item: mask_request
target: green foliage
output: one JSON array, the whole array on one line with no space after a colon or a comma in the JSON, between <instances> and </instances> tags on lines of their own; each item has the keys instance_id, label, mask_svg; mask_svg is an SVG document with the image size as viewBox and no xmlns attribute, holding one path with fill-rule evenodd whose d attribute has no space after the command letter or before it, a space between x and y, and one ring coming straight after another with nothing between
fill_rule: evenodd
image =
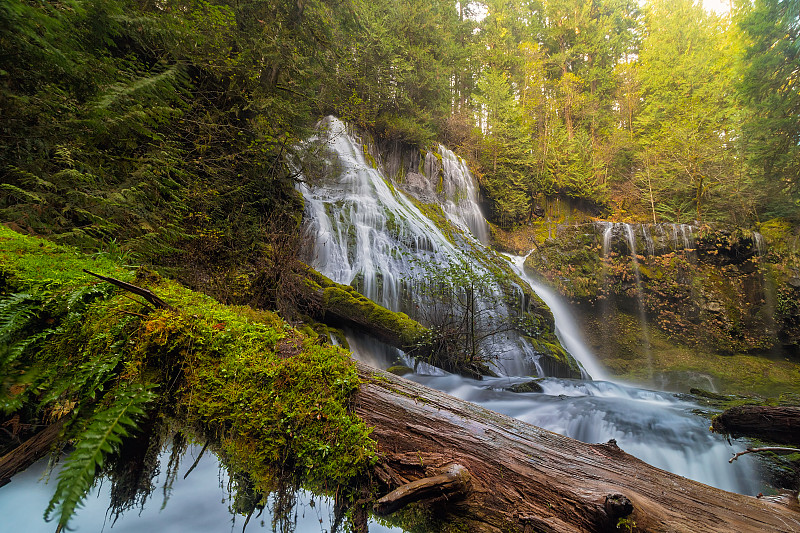
<instances>
[{"instance_id":1,"label":"green foliage","mask_svg":"<svg viewBox=\"0 0 800 533\"><path fill-rule=\"evenodd\" d=\"M796 216L800 199L800 96L796 66L800 58L800 4L795 0L759 0L743 5L736 14L735 21L747 38L741 64L742 74L738 86L738 97L747 110L741 143L745 158L751 166L755 187L764 192L760 199L770 216Z\"/></svg>"},{"instance_id":2,"label":"green foliage","mask_svg":"<svg viewBox=\"0 0 800 533\"><path fill-rule=\"evenodd\" d=\"M317 345L317 334L307 337L271 312L221 305L212 299L142 270L134 280L128 271L116 267L106 252L88 258L71 249L0 228L0 333L19 354L14 360L6 356L0 367L5 411L21 413L33 420L54 420L72 414L64 438L74 440L76 447L61 474L48 514L65 526L108 459L132 431L148 402L204 431L220 448L227 464L251 478L262 497L286 481L322 492L346 492L357 482L374 455L375 444L369 437L370 430L352 412L349 401L360 384L349 354L338 347ZM84 268L119 277L150 288L181 311L155 310L82 273Z\"/></svg>"},{"instance_id":3,"label":"green foliage","mask_svg":"<svg viewBox=\"0 0 800 533\"><path fill-rule=\"evenodd\" d=\"M70 519L95 482L95 473L103 467L106 457L116 451L122 442L136 426L136 419L145 415L143 407L157 396L146 387L136 384L115 390L113 403L97 410L88 421L85 429L76 436L76 445L59 474L56 490L45 512L45 519L57 518L58 527L67 527Z\"/></svg>"}]
</instances>

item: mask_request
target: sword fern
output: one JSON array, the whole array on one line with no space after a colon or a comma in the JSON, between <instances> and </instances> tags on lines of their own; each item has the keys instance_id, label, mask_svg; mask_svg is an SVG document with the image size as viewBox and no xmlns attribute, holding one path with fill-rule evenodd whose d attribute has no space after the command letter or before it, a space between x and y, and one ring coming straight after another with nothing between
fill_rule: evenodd
<instances>
[{"instance_id":1,"label":"sword fern","mask_svg":"<svg viewBox=\"0 0 800 533\"><path fill-rule=\"evenodd\" d=\"M107 457L117 450L122 441L136 426L136 420L145 415L144 406L157 396L148 387L137 384L115 391L112 403L106 407L99 408L89 420L84 430L75 437L76 445L59 474L56 490L45 512L46 520L57 519L59 527L66 527L71 517L94 484L96 473L103 468Z\"/></svg>"}]
</instances>

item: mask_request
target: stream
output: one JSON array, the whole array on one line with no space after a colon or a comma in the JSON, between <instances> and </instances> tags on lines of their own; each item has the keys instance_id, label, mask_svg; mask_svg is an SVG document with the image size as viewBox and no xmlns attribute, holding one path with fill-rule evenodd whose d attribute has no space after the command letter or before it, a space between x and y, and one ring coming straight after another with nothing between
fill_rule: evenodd
<instances>
[{"instance_id":1,"label":"stream","mask_svg":"<svg viewBox=\"0 0 800 533\"><path fill-rule=\"evenodd\" d=\"M526 422L591 444L615 440L621 449L659 468L729 491L754 495L766 489L753 460L744 459L728 464L730 456L744 448L708 431L709 419L698 414L702 409L686 397L668 392L647 390L612 381L581 338L581 329L561 297L534 279L523 269L524 257L508 256L508 264L552 310L560 343L582 365L584 379L560 379L542 375L537 353L521 335L509 334L484 349L500 360L495 369L500 376L469 380L421 363L416 365L405 354L354 331L345 332L355 357L383 370L400 362L416 369L406 378ZM435 156L425 156L424 166L439 177L442 183L426 192L442 206L442 212L459 231L448 236L405 195L397 191L373 164L365 160L363 144L339 121L330 117L323 122L319 140L324 140L334 173L321 183L299 187L306 200L306 231L314 245L306 259L315 268L337 282L354 285L369 298L392 310L408 312L419 299L410 289L416 258L434 262L467 261L483 272L479 255L501 257L484 247L488 231L478 209L476 187L464 162L441 146L438 168ZM115 522L105 514L109 503L108 483L97 486L71 524L75 531L143 531L176 532L203 531L242 531L245 518L231 513L227 474L212 454L206 455L185 481L183 476L199 450L191 446L183 460L167 505L158 488L146 506L126 512ZM39 480L46 463L41 461L0 489L0 532L51 532L55 527L41 518L55 487L55 473L49 485ZM331 501L301 492L295 509L297 533L329 532L333 515ZM253 517L246 530L272 530L272 520L267 510L263 516ZM513 385L530 381L537 376L541 392L517 393L507 390ZM399 531L374 522L369 526L372 533ZM513 309L500 310L500 320L513 314ZM164 483L163 473L155 483Z\"/></svg>"}]
</instances>

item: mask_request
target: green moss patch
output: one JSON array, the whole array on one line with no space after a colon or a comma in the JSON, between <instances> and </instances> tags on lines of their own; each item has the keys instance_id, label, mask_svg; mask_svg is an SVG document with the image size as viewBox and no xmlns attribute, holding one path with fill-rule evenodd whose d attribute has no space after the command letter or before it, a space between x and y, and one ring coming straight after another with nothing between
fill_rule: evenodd
<instances>
[{"instance_id":1,"label":"green moss patch","mask_svg":"<svg viewBox=\"0 0 800 533\"><path fill-rule=\"evenodd\" d=\"M350 402L360 383L348 353L338 347L318 344L318 336L309 337L271 312L222 305L210 298L143 270L135 274L106 257L87 258L70 249L0 228L1 305L9 318L0 328L12 349L4 352L0 362L3 406L6 414L21 413L26 421L46 420L71 415L66 437L81 442L96 412L108 412L130 391L142 391L137 401L179 416L217 442L227 464L246 473L263 495L270 491L281 476L298 479L308 488L320 492L348 491L365 472L376 451L368 427L350 410ZM84 268L128 281L153 291L177 310L156 309L82 272ZM9 328L8 322L21 314L25 320L17 329ZM38 310L26 312L27 302ZM117 447L103 448L101 456Z\"/></svg>"}]
</instances>

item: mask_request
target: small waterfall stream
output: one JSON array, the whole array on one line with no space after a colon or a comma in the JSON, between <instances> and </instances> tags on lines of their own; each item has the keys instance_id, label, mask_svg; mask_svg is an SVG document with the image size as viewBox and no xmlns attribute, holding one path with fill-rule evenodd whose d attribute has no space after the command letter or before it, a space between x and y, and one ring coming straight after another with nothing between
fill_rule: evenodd
<instances>
[{"instance_id":1,"label":"small waterfall stream","mask_svg":"<svg viewBox=\"0 0 800 533\"><path fill-rule=\"evenodd\" d=\"M504 377L475 380L452 375L431 367L421 366L407 378L497 411L586 442L604 442L613 438L626 451L658 467L727 490L756 495L763 488L752 462L738 461L731 465L726 459L743 447L729 445L723 438L708 432L708 420L693 413L699 406L668 393L638 389L607 381L569 380L546 378L540 382L544 392L519 394L506 391L511 385L530 380L529 372L518 372L527 365L508 365ZM344 283L353 282L359 272L365 277L382 275L386 286L386 269L396 268L390 279L401 279L405 273L407 254L432 254L438 258L466 253L442 237L441 232L394 189L381 174L363 161L358 143L341 133L330 141L340 160L353 166L344 170L348 175L336 182L303 189L309 206L306 215L316 236L313 265L324 273ZM553 292L525 274L522 257L511 257L510 262L520 275L549 306L554 315L558 337L566 349L580 362L587 374L598 380L606 377L602 367L581 339L580 330L563 301ZM348 332L348 340L355 356L371 364L385 368L403 356L401 352L365 338L357 332ZM463 196L460 209L444 208L447 215L456 225L474 227L463 214L465 204L476 204L468 211L479 213L474 197ZM384 206L383 214L366 217L358 213L379 203ZM367 295L394 310L401 307L378 293ZM341 238L346 235L370 239L368 244L345 244ZM519 347L512 356L524 361L531 356ZM609 248L614 224L606 227L605 249ZM371 185L354 186L352 175L367 179ZM334 120L328 127L344 131L344 125ZM475 238L468 246L479 246ZM375 197L362 197L358 192ZM680 227L685 239L687 231ZM356 232L347 228L358 226ZM334 220L330 224L321 218Z\"/></svg>"},{"instance_id":2,"label":"small waterfall stream","mask_svg":"<svg viewBox=\"0 0 800 533\"><path fill-rule=\"evenodd\" d=\"M651 381L653 377L652 358L649 334L643 294L640 267L638 257L636 237L633 226L625 223L624 227L631 256L631 265L633 270L635 283L637 308L642 336L641 341L646 358L648 362L648 375ZM649 240L648 244L652 244L652 240ZM646 237L650 234L644 233Z\"/></svg>"},{"instance_id":3,"label":"small waterfall stream","mask_svg":"<svg viewBox=\"0 0 800 533\"><path fill-rule=\"evenodd\" d=\"M583 378L599 380L605 379L606 374L602 367L586 345L577 323L571 314L564 300L548 287L537 281L527 274L524 269L524 262L527 256L514 256L508 255L508 259L521 279L527 282L535 293L547 304L555 318L556 334L563 347L579 362L582 367Z\"/></svg>"}]
</instances>

